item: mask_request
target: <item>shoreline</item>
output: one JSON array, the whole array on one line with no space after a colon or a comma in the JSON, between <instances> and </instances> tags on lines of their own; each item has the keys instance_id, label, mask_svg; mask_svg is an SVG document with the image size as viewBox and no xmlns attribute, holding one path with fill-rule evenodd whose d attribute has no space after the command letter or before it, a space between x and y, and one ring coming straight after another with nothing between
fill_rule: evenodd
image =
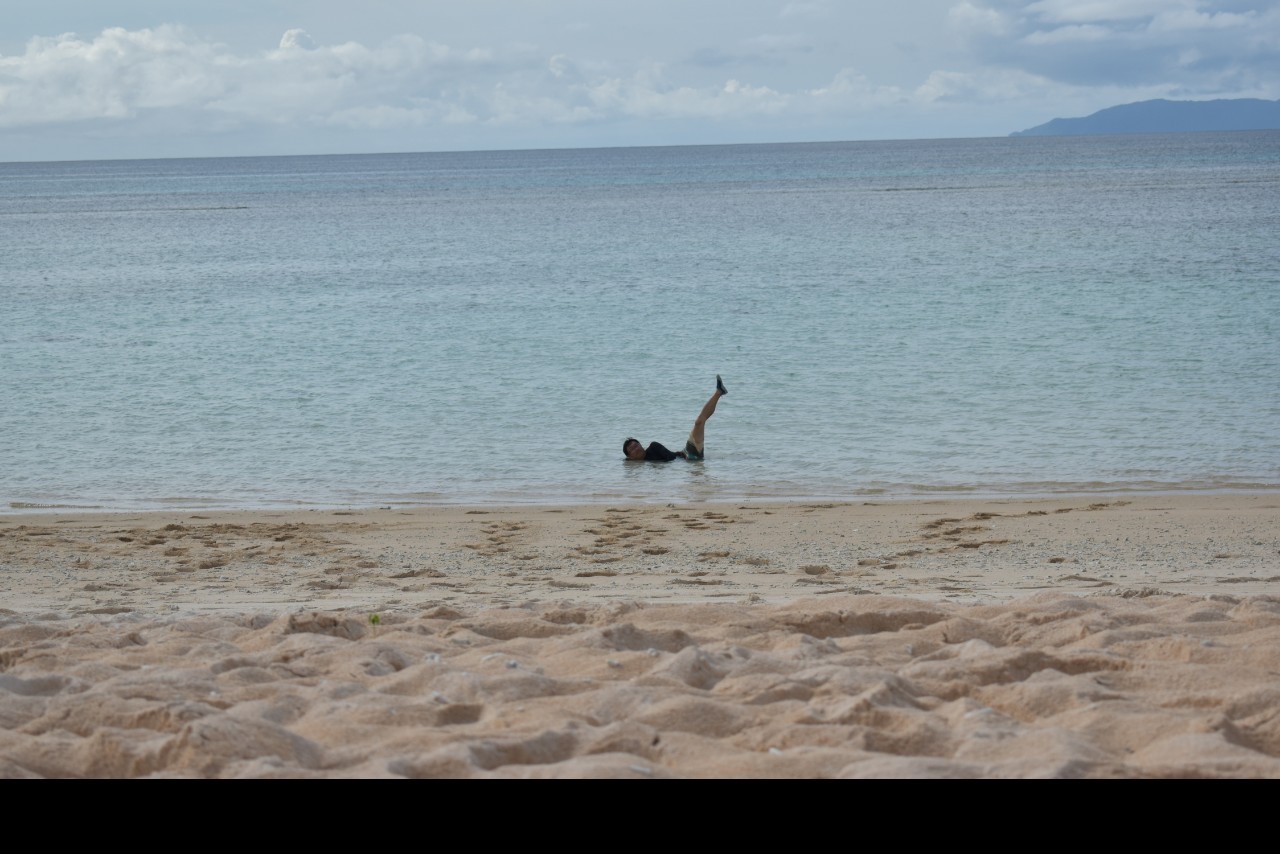
<instances>
[{"instance_id":1,"label":"shoreline","mask_svg":"<svg viewBox=\"0 0 1280 854\"><path fill-rule=\"evenodd\" d=\"M671 496L614 496L588 497L576 496L559 498L539 497L521 498L401 500L388 498L358 501L270 501L261 503L191 499L171 499L159 502L78 504L12 501L0 507L0 518L74 514L131 514L199 512L227 513L328 511L433 510L449 508L497 508L586 507L610 505L648 505L672 503ZM728 497L679 499L676 503L692 505L831 503L849 504L939 501L1029 501L1082 498L1116 498L1142 496L1280 494L1280 484L1261 482L1235 482L1223 485L1192 485L1174 484L1118 486L1110 483L1091 488L1075 484L1061 489L990 490L969 487L871 490L851 495L753 493Z\"/></svg>"},{"instance_id":2,"label":"shoreline","mask_svg":"<svg viewBox=\"0 0 1280 854\"><path fill-rule=\"evenodd\" d=\"M902 595L952 602L997 602L1048 589L1084 594L1156 589L1171 593L1250 595L1280 591L1280 494L1260 493L1149 493L988 499L964 498L772 502L471 505L285 510L60 511L0 516L0 567L25 570L9 584L5 608L15 612L122 613L278 608L403 610L480 597L501 604L550 599L783 602L802 595L833 592Z\"/></svg>"}]
</instances>

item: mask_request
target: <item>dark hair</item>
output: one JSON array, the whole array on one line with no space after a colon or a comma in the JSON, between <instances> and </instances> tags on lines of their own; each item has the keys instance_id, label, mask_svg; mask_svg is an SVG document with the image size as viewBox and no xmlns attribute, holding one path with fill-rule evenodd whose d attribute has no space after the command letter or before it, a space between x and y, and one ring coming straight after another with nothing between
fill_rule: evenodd
<instances>
[{"instance_id":1,"label":"dark hair","mask_svg":"<svg viewBox=\"0 0 1280 854\"><path fill-rule=\"evenodd\" d=\"M638 440L632 437L628 437L628 438L624 440L623 447L624 455L626 455L628 447L630 443L635 442L639 444Z\"/></svg>"}]
</instances>

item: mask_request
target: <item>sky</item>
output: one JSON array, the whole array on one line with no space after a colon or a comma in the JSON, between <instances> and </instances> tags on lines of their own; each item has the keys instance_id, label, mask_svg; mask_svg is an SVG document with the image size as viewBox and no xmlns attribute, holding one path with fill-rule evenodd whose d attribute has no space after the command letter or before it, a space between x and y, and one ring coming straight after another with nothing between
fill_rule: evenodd
<instances>
[{"instance_id":1,"label":"sky","mask_svg":"<svg viewBox=\"0 0 1280 854\"><path fill-rule=\"evenodd\" d=\"M139 158L566 148L778 142L999 137L1045 123L1147 99L1280 98L1280 0L649 0L221 0L212 3L163 0L0 0L0 162Z\"/></svg>"}]
</instances>

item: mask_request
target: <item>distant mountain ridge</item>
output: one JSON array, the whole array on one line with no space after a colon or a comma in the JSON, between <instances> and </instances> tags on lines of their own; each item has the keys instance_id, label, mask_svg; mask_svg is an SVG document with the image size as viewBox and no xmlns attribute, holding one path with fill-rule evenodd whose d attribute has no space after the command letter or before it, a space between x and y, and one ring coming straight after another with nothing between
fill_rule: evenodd
<instances>
[{"instance_id":1,"label":"distant mountain ridge","mask_svg":"<svg viewBox=\"0 0 1280 854\"><path fill-rule=\"evenodd\" d=\"M1082 118L1056 118L1044 124L1022 131L1012 132L1010 136L1082 135L1280 129L1280 100L1272 101L1260 99L1221 99L1205 101L1175 101L1156 99L1107 108Z\"/></svg>"}]
</instances>

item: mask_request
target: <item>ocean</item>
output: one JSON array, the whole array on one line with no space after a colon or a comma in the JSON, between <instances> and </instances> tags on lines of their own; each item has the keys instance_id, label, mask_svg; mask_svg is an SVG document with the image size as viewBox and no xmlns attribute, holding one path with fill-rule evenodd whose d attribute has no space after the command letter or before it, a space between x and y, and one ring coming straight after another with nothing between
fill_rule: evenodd
<instances>
[{"instance_id":1,"label":"ocean","mask_svg":"<svg viewBox=\"0 0 1280 854\"><path fill-rule=\"evenodd\" d=\"M1149 491L1280 489L1280 131L1260 132L0 164L0 514L53 509L313 508L466 504L880 500L938 495L987 497ZM679 449L720 373L729 391L707 426L706 460L663 464L625 462L621 443L629 436Z\"/></svg>"}]
</instances>

